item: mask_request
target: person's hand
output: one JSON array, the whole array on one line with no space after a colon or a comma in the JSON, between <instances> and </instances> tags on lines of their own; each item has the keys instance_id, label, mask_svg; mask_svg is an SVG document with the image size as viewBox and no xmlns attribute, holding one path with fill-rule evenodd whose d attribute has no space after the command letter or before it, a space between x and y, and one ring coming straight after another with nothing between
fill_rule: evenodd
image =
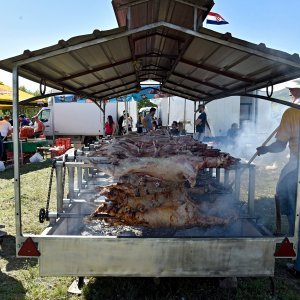
<instances>
[{"instance_id":1,"label":"person's hand","mask_svg":"<svg viewBox=\"0 0 300 300\"><path fill-rule=\"evenodd\" d=\"M256 148L257 152L258 157L259 156L265 154L269 152L268 150L268 146L259 146L261 147Z\"/></svg>"}]
</instances>

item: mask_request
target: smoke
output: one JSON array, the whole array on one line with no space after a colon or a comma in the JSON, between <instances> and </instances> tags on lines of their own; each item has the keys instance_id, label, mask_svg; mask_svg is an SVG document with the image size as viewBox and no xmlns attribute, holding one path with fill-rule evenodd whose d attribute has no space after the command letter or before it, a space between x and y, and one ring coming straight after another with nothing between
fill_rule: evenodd
<instances>
[{"instance_id":1,"label":"smoke","mask_svg":"<svg viewBox=\"0 0 300 300\"><path fill-rule=\"evenodd\" d=\"M286 106L281 105L265 101L257 102L257 109L256 116L250 120L241 120L238 128L236 138L224 137L224 141L217 145L221 150L241 159L242 161L247 163L256 152L256 148L262 145L271 135L275 129L279 126L282 114L286 110ZM285 152L275 154L269 153L259 157L256 157L254 163L266 167L267 165L269 170L278 168L288 160L288 150L283 151ZM268 146L275 141L275 133L267 144Z\"/></svg>"}]
</instances>

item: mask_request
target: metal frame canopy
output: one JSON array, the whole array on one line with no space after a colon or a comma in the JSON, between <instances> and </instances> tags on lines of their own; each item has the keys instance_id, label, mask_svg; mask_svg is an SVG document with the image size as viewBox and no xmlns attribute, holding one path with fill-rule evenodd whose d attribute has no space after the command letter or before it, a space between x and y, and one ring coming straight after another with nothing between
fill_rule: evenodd
<instances>
[{"instance_id":1,"label":"metal frame canopy","mask_svg":"<svg viewBox=\"0 0 300 300\"><path fill-rule=\"evenodd\" d=\"M244 94L271 84L275 84L300 77L300 59L298 54L291 55L284 52L268 48L263 44L257 45L232 37L230 33L222 34L201 27L202 22L212 5L212 1L205 0L198 1L170 0L162 2L150 1L130 1L120 0L113 2L119 24L126 26L106 31L95 30L92 34L74 37L67 41L61 40L55 45L35 51L25 50L23 54L0 61L0 68L11 72L15 66L20 75L28 79L38 82L42 82L48 86L65 92L82 95L92 99L101 100L128 94L139 90L141 81L149 79L161 82L161 91L195 101L209 101L231 95ZM179 11L185 16L180 18ZM143 18L144 11L149 12Z\"/></svg>"}]
</instances>

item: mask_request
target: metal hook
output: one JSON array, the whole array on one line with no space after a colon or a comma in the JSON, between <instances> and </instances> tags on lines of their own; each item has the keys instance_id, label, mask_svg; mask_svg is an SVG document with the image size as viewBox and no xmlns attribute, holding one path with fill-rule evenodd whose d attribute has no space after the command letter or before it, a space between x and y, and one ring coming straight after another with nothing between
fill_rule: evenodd
<instances>
[{"instance_id":1,"label":"metal hook","mask_svg":"<svg viewBox=\"0 0 300 300\"><path fill-rule=\"evenodd\" d=\"M269 81L267 84L266 89L266 93L268 98L271 98L273 94L273 89L274 89L272 81ZM271 90L269 93L269 88L271 88Z\"/></svg>"},{"instance_id":2,"label":"metal hook","mask_svg":"<svg viewBox=\"0 0 300 300\"><path fill-rule=\"evenodd\" d=\"M46 89L46 80L42 78L40 82L40 93L41 95L45 95Z\"/></svg>"}]
</instances>

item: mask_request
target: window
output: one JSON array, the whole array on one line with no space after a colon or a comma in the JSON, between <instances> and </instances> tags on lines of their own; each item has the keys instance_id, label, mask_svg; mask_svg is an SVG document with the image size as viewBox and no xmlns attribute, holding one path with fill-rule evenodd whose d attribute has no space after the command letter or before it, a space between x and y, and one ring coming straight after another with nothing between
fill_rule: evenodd
<instances>
[{"instance_id":1,"label":"window","mask_svg":"<svg viewBox=\"0 0 300 300\"><path fill-rule=\"evenodd\" d=\"M42 111L41 112L39 115L39 119L43 122L47 122L50 118L50 109L46 109Z\"/></svg>"},{"instance_id":2,"label":"window","mask_svg":"<svg viewBox=\"0 0 300 300\"><path fill-rule=\"evenodd\" d=\"M247 120L251 120L252 104L253 103L241 103L240 108L240 120L242 121Z\"/></svg>"}]
</instances>

